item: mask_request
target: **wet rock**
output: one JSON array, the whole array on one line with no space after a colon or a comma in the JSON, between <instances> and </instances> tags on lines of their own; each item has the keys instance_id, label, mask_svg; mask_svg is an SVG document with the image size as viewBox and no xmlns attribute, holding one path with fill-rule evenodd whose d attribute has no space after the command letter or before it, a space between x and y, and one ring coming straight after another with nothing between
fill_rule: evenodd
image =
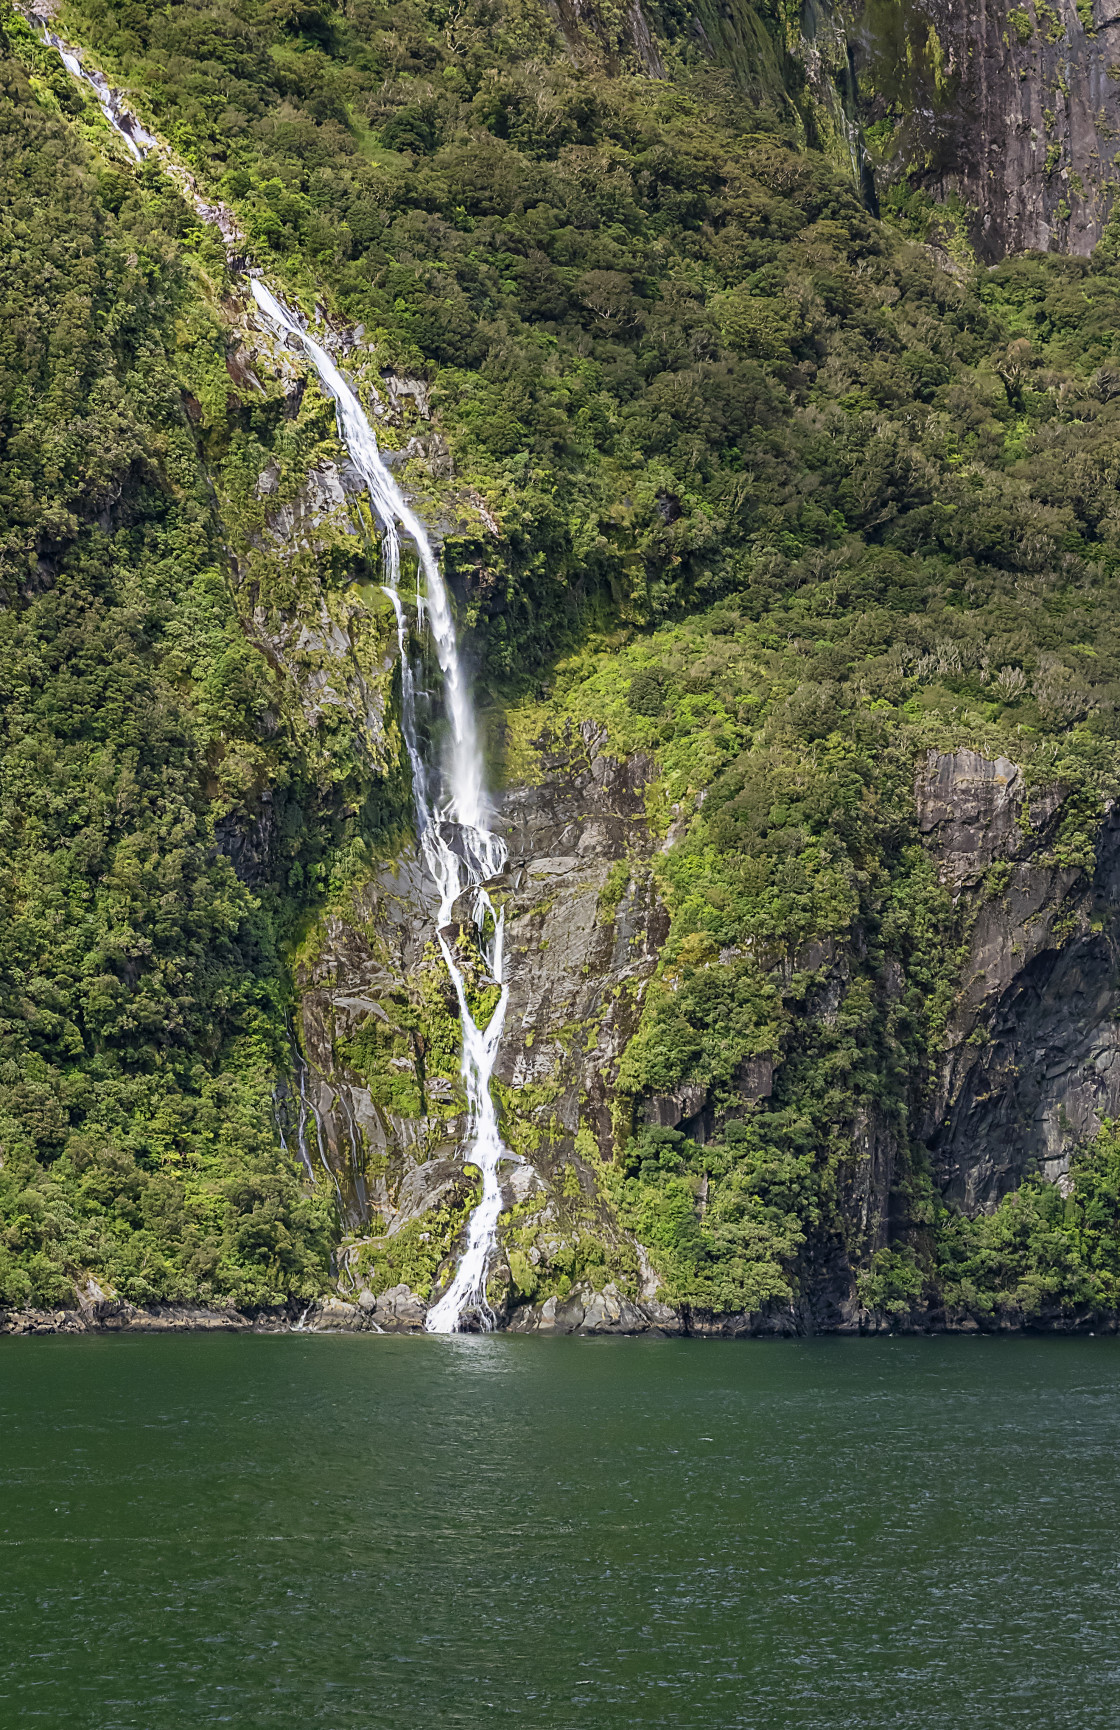
<instances>
[{"instance_id":1,"label":"wet rock","mask_svg":"<svg viewBox=\"0 0 1120 1730\"><path fill-rule=\"evenodd\" d=\"M493 888L505 909L510 996L497 1068L515 1144L546 1148L548 1161L512 1164L504 1177L510 1206L548 1207L553 1169L575 1168L583 1195L595 1196L595 1185L575 1149L577 1130L588 1125L603 1149L612 1148L610 1094L619 1059L639 1020L643 995L669 924L644 861L653 846L645 814L645 791L652 768L646 759L615 760L604 753L604 735L596 728L573 728L561 739L545 741L542 777L535 785L510 789L501 797L501 827L509 849L509 866ZM421 1113L415 1116L379 1105L346 1063L342 1048L371 1016L390 1028L406 1003L423 1024L436 991L449 1015L458 1014L453 992L429 949L437 909L432 886L410 849L353 894L350 911L331 910L301 980L301 1041L310 1066L308 1083L327 1163L338 1178L356 1234L376 1215L388 1236L461 1192L462 1091L457 1077L438 1076L417 1042L391 1061L414 1080ZM369 1170L364 1208L357 1203L350 1178L352 1123ZM615 860L630 860L629 882L607 909L600 900ZM473 896L462 896L453 914L465 931L473 916ZM480 968L470 982L485 985Z\"/></svg>"},{"instance_id":2,"label":"wet rock","mask_svg":"<svg viewBox=\"0 0 1120 1730\"><path fill-rule=\"evenodd\" d=\"M669 1306L654 1301L632 1302L611 1283L599 1291L577 1285L567 1298L550 1297L541 1304L516 1310L509 1324L510 1331L525 1333L602 1334L678 1333L684 1330L681 1320Z\"/></svg>"},{"instance_id":3,"label":"wet rock","mask_svg":"<svg viewBox=\"0 0 1120 1730\"><path fill-rule=\"evenodd\" d=\"M774 1312L747 1312L725 1315L715 1315L693 1312L688 1316L687 1333L697 1337L741 1338L793 1337L808 1331L798 1320L791 1308Z\"/></svg>"},{"instance_id":4,"label":"wet rock","mask_svg":"<svg viewBox=\"0 0 1120 1730\"><path fill-rule=\"evenodd\" d=\"M94 1276L88 1275L86 1279L75 1284L75 1295L80 1312L84 1320L96 1326L104 1316L120 1308L116 1295L112 1290L102 1286Z\"/></svg>"},{"instance_id":5,"label":"wet rock","mask_svg":"<svg viewBox=\"0 0 1120 1730\"><path fill-rule=\"evenodd\" d=\"M364 492L364 481L348 461L339 465L328 462L310 470L302 487L291 500L274 511L267 517L267 532L283 549L315 544L315 531L328 522L345 534L358 535L359 529L349 510L349 498ZM279 473L271 463L258 478L258 492L262 495L277 491Z\"/></svg>"},{"instance_id":6,"label":"wet rock","mask_svg":"<svg viewBox=\"0 0 1120 1730\"><path fill-rule=\"evenodd\" d=\"M336 1297L328 1297L313 1306L304 1319L300 1331L319 1332L352 1331L367 1324L366 1314L360 1306Z\"/></svg>"},{"instance_id":7,"label":"wet rock","mask_svg":"<svg viewBox=\"0 0 1120 1730\"><path fill-rule=\"evenodd\" d=\"M536 1192L543 1192L545 1187L536 1171L526 1162L514 1166L509 1173L507 1184L511 1205L517 1205L525 1202Z\"/></svg>"},{"instance_id":8,"label":"wet rock","mask_svg":"<svg viewBox=\"0 0 1120 1730\"><path fill-rule=\"evenodd\" d=\"M191 1331L281 1332L289 1330L295 1318L290 1306L260 1312L210 1308L188 1304L169 1304L142 1307L107 1297L89 1303L87 1287L85 1304L72 1310L26 1310L0 1311L0 1334L118 1332L182 1332Z\"/></svg>"},{"instance_id":9,"label":"wet rock","mask_svg":"<svg viewBox=\"0 0 1120 1730\"><path fill-rule=\"evenodd\" d=\"M355 590L328 595L320 593L303 616L273 612L258 604L246 625L259 648L288 681L288 701L314 732L337 725L344 718L372 769L379 773L388 769L391 757L387 734L387 704L396 657L396 642L385 618L369 610Z\"/></svg>"},{"instance_id":10,"label":"wet rock","mask_svg":"<svg viewBox=\"0 0 1120 1730\"><path fill-rule=\"evenodd\" d=\"M395 1232L408 1222L433 1210L456 1195L463 1185L462 1171L458 1164L448 1159L441 1159L414 1166L406 1172L401 1181L396 1198L394 1220L389 1232Z\"/></svg>"},{"instance_id":11,"label":"wet rock","mask_svg":"<svg viewBox=\"0 0 1120 1730\"><path fill-rule=\"evenodd\" d=\"M430 418L430 387L424 380L391 374L384 374L382 380L394 415L399 417L406 402L411 402L418 414L425 419Z\"/></svg>"}]
</instances>

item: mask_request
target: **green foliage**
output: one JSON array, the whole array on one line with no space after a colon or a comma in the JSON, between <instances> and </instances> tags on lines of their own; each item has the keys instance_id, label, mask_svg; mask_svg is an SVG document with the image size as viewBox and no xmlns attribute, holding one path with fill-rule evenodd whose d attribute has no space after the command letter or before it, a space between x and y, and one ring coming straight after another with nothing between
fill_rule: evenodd
<instances>
[{"instance_id":1,"label":"green foliage","mask_svg":"<svg viewBox=\"0 0 1120 1730\"><path fill-rule=\"evenodd\" d=\"M611 864L597 899L597 911L599 918L605 922L613 921L633 876L633 866L628 859L618 859Z\"/></svg>"},{"instance_id":2,"label":"green foliage","mask_svg":"<svg viewBox=\"0 0 1120 1730\"><path fill-rule=\"evenodd\" d=\"M701 1147L673 1129L647 1129L627 1148L629 1168L634 1174L620 1186L620 1217L648 1248L662 1275L662 1295L672 1303L707 1312L757 1311L774 1302L787 1302L795 1295L791 1267L805 1241L806 1195L814 1180L803 1134L793 1124L781 1125L788 1135L774 1134L776 1126L747 1120L728 1123L723 1140ZM698 1194L705 1200L702 1212L697 1209Z\"/></svg>"},{"instance_id":3,"label":"green foliage","mask_svg":"<svg viewBox=\"0 0 1120 1730\"><path fill-rule=\"evenodd\" d=\"M267 880L250 892L218 843L220 825L248 828L261 782L271 780L282 825L293 774L280 746L262 749L277 691L266 661L246 643L224 576L222 548L174 368L176 318L192 287L175 235L183 212L170 191L97 163L60 117L77 107L70 81L11 24L14 47L41 71L33 88L19 57L0 56L0 200L9 242L0 254L0 590L0 1257L5 1302L73 1302L73 1283L88 1275L133 1301L169 1298L270 1303L323 1288L334 1225L320 1201L306 1198L275 1142L270 1093L285 1059L279 904Z\"/></svg>"},{"instance_id":4,"label":"green foliage","mask_svg":"<svg viewBox=\"0 0 1120 1730\"><path fill-rule=\"evenodd\" d=\"M948 743L1013 754L1030 779L1070 789L1053 862L1088 870L1102 803L1118 793L1120 389L1115 235L1090 260L1030 257L953 278L870 216L847 181L801 143L774 33L761 20L735 82L700 62L666 7L666 79L642 76L614 11L584 9L596 54L571 56L545 10L508 0L283 9L274 0L71 1L63 19L239 216L269 272L364 329L377 366L423 375L456 468L447 558L486 675L509 696L572 644L523 739L545 724L604 720L614 749L655 759L649 814L680 838L655 866L673 930L619 1078L627 1132L649 1095L699 1088L717 1133L705 1150L640 1140L621 1204L679 1302L710 1310L789 1301L824 1245L863 1270L866 1298L889 1310L912 1301L923 1255L903 1242L872 1258L844 1198L874 1132L892 1146L904 1230L930 1226L912 1125L936 1058L965 931L916 834L912 787L919 753ZM345 726L314 750L238 629L167 355L174 320L198 435L257 581L261 463L278 452L288 485L331 438L330 409L312 389L292 420L278 401L223 410L225 358L181 266L181 242L222 270L159 176L115 164L93 172L60 114L97 123L42 59L34 165L11 124L21 244L3 263L18 318L5 327L3 504L12 596L11 899L18 942L6 976L15 1056L48 1062L47 1103L19 1103L46 1171L90 1111L68 1078L96 1077L98 1098L135 1124L139 1083L198 1101L253 1028L275 1067L284 981L276 950L294 901L314 907L340 859L362 863L354 810L369 793ZM422 1104L423 1075L456 1075L458 1032L434 956L416 980L418 1026L361 1027L348 1056L395 1110ZM951 82L936 34L906 9L876 7L872 23L884 112L945 103ZM220 813L244 823L266 781L283 792L287 882L245 889L211 845ZM960 245L967 215L898 189L893 212L916 237ZM322 556L332 594L356 573L346 547ZM973 1224L957 1286L984 1291ZM173 1157L209 1160L213 1144L177 1128ZM299 746L263 747L272 712L283 713ZM1029 1186L1004 1223L1052 1206ZM265 596L312 580L308 553ZM769 1063L773 1091L752 1095L752 1074Z\"/></svg>"},{"instance_id":5,"label":"green foliage","mask_svg":"<svg viewBox=\"0 0 1120 1730\"><path fill-rule=\"evenodd\" d=\"M942 1220L935 1273L943 1300L951 1312L1032 1322L1114 1313L1120 1305L1120 1128L1106 1121L1089 1147L1072 1159L1067 1193L1035 1177L1004 1198L993 1213L970 1219L954 1213Z\"/></svg>"},{"instance_id":6,"label":"green foliage","mask_svg":"<svg viewBox=\"0 0 1120 1730\"><path fill-rule=\"evenodd\" d=\"M337 1043L338 1055L367 1087L374 1102L384 1110L403 1116L419 1116L423 1109L423 1098L417 1076L416 1014L409 1003L392 1001L382 1006L383 1014L371 1013L350 1037Z\"/></svg>"},{"instance_id":7,"label":"green foliage","mask_svg":"<svg viewBox=\"0 0 1120 1730\"><path fill-rule=\"evenodd\" d=\"M269 267L363 325L382 366L424 372L463 487L485 499L502 537L462 526L447 546L489 672L508 679L582 629L588 607L605 597L623 617L650 621L742 584L754 558L836 546L848 532L959 564L986 544L973 473L958 476L946 452L963 423L966 452L984 460L992 415L962 416L956 405L965 374L984 360L999 330L978 295L951 282L920 256L899 252L839 175L721 77L671 58L673 77L653 85L623 64L616 77L572 64L548 16L533 6L470 2L450 22L417 3L326 10L315 29L259 0L216 11L206 0L166 9L143 0L123 19L100 0L73 0L65 15L212 184L232 200ZM635 703L656 703L649 676L635 690Z\"/></svg>"},{"instance_id":8,"label":"green foliage","mask_svg":"<svg viewBox=\"0 0 1120 1730\"><path fill-rule=\"evenodd\" d=\"M658 975L647 990L641 1024L618 1069L621 1140L646 1099L688 1088L716 1124L741 1112L755 1073L773 1073L749 1120L778 1160L797 1160L805 1181L790 1216L803 1244L841 1248L857 1271L864 1301L894 1313L918 1303L935 1212L911 1125L920 1117L962 964L968 917L943 888L915 825L913 782L923 752L967 743L991 756L1013 752L1034 781L1068 788L1048 859L1091 871L1103 800L1118 786L1108 687L1078 688L1083 720L1071 728L1057 695L1072 688L1072 669L1113 653L1107 604L1069 624L1067 604L1003 592L994 606L977 583L943 606L931 562L906 560L848 542L845 554L761 568L750 586L685 622L650 633L617 632L559 664L548 703L519 713L518 727L562 737L588 717L607 726L612 751L649 753L658 773L647 799L655 820L673 820L679 839L653 866L674 922ZM629 1217L677 1297L702 1307L701 1288L684 1275L676 1238L700 1231L696 1189L679 1174L672 1184L631 1194ZM868 1156L871 1135L888 1140L895 1177L892 1219L903 1240L874 1259L842 1198ZM1055 650L1031 653L1033 674L1009 680L1001 652L1014 632L1024 646L1068 632L1083 646L1067 661ZM641 715L629 699L635 675L651 665L670 696L657 714ZM787 1291L799 1292L814 1275L807 1251L773 1256ZM713 1239L704 1252L726 1272L742 1252ZM764 1288L741 1280L719 1289L740 1304ZM985 887L994 898L1006 892L1009 870L997 863Z\"/></svg>"},{"instance_id":9,"label":"green foliage","mask_svg":"<svg viewBox=\"0 0 1120 1730\"><path fill-rule=\"evenodd\" d=\"M926 1283L912 1248L908 1246L897 1248L882 1247L875 1252L866 1271L862 1272L856 1283L862 1305L869 1310L896 1317L907 1315L920 1303Z\"/></svg>"},{"instance_id":10,"label":"green foliage","mask_svg":"<svg viewBox=\"0 0 1120 1730\"><path fill-rule=\"evenodd\" d=\"M582 1220L572 1220L559 1240L551 1230L542 1245L538 1223L520 1226L515 1209L505 1231L509 1270L516 1296L523 1301L540 1303L553 1296L563 1302L578 1283L598 1291L611 1282L621 1290L634 1291L637 1268L632 1249L613 1230L606 1236ZM570 1181L565 1192L568 1202L574 1200ZM574 1169L568 1166L564 1177Z\"/></svg>"}]
</instances>

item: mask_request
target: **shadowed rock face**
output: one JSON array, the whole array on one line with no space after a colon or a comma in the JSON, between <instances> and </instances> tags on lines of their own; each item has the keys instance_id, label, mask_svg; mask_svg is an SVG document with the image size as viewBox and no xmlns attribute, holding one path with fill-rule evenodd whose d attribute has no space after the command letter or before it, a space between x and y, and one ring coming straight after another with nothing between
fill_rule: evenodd
<instances>
[{"instance_id":1,"label":"shadowed rock face","mask_svg":"<svg viewBox=\"0 0 1120 1730\"><path fill-rule=\"evenodd\" d=\"M1110 207L1120 133L1120 84L1114 74L1120 59L1120 8L1104 0L1049 0L1043 5L989 5L970 0L902 0L901 5L868 0L849 27L862 118L876 155L879 186L904 178L942 202L954 194L972 209L971 236L981 258L990 263L1009 252L1032 249L1088 254L1099 240Z\"/></svg>"},{"instance_id":2,"label":"shadowed rock face","mask_svg":"<svg viewBox=\"0 0 1120 1730\"><path fill-rule=\"evenodd\" d=\"M689 0L688 6L660 13L660 26L681 32L689 48L722 65L750 96L763 91L776 107L799 117L808 137L857 183L871 209L898 182L952 208L945 227L963 227L983 263L1026 249L1088 255L1100 239L1113 201L1120 128L1120 5L1107 0L907 0L807 0L786 20L783 52L766 53L772 39L753 0ZM552 9L577 60L591 53L612 65L604 9L593 0L554 0ZM641 14L635 3L622 27L632 63L660 75L641 50Z\"/></svg>"},{"instance_id":3,"label":"shadowed rock face","mask_svg":"<svg viewBox=\"0 0 1120 1730\"><path fill-rule=\"evenodd\" d=\"M917 802L922 833L938 857L942 878L961 899L970 933L959 995L948 1027L948 1047L923 1129L938 1181L946 1194L970 1212L990 1208L1031 1169L1061 1183L1074 1148L1120 1108L1120 815L1108 815L1099 837L1093 875L1054 864L1051 851L1066 796L1060 787L1026 792L1017 766L962 752L931 755L917 777ZM1003 877L985 880L985 872L1003 860Z\"/></svg>"},{"instance_id":4,"label":"shadowed rock face","mask_svg":"<svg viewBox=\"0 0 1120 1730\"><path fill-rule=\"evenodd\" d=\"M992 1007L986 1045L974 1056L957 1053L946 1076L947 1112L929 1139L944 1190L970 1212L990 1207L1032 1168L1062 1184L1075 1146L1095 1133L1102 1119L1120 1111L1120 990L1116 989L1120 952L1114 928L1095 936L1084 931L1060 953L1048 943L1011 977ZM1120 857L1120 832L1110 835L1111 873L1115 878Z\"/></svg>"},{"instance_id":5,"label":"shadowed rock face","mask_svg":"<svg viewBox=\"0 0 1120 1730\"><path fill-rule=\"evenodd\" d=\"M606 739L587 724L569 740L553 741L542 757L542 779L537 786L510 790L501 802L513 885L507 913L510 1000L497 1075L511 1088L560 1084L551 1117L562 1138L575 1135L582 1116L606 1155L611 1147L609 1091L622 1051L637 1027L642 995L668 931L668 917L656 896L644 862L652 846L645 819L644 792L651 766L639 755L621 763L601 753ZM633 866L613 905L604 906L603 897L613 864L627 858Z\"/></svg>"}]
</instances>

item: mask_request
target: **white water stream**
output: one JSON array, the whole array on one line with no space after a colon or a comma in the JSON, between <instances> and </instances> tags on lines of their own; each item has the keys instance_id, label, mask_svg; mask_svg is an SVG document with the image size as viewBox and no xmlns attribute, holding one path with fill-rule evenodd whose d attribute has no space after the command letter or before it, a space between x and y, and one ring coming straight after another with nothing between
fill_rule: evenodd
<instances>
[{"instance_id":1,"label":"white water stream","mask_svg":"<svg viewBox=\"0 0 1120 1730\"><path fill-rule=\"evenodd\" d=\"M486 885L504 869L507 849L493 829L474 714L457 642L447 589L425 529L408 504L381 457L374 432L354 388L329 355L257 275L249 281L253 300L283 347L294 345L308 358L336 407L339 435L366 487L381 527L386 589L396 615L402 679L402 727L411 768L418 837L422 853L438 891L437 940L456 991L462 1025L462 1073L469 1110L463 1158L479 1167L483 1194L470 1215L467 1243L448 1291L429 1312L425 1324L430 1332L454 1333L469 1310L485 1328L494 1325L485 1290L501 1208L500 1164L516 1158L503 1144L490 1086L508 1001L504 948L504 912L493 905ZM450 738L444 763L434 768L435 792L420 750L406 616L399 590L402 533L412 543L418 559L417 626L427 625L441 671ZM159 155L204 217L216 224L227 241L240 237L230 212L199 197L192 177L144 127L98 71L87 71L76 51L37 20L43 38L59 53L69 71L92 88L107 120L137 162L152 153ZM472 949L487 978L499 987L499 999L487 1023L480 1027L470 1010L463 966ZM303 1090L301 1077L301 1155L311 1171L303 1130Z\"/></svg>"},{"instance_id":2,"label":"white water stream","mask_svg":"<svg viewBox=\"0 0 1120 1730\"><path fill-rule=\"evenodd\" d=\"M465 1155L482 1173L482 1195L470 1218L467 1244L450 1287L426 1318L428 1332L454 1332L469 1308L486 1324L493 1320L486 1298L486 1282L501 1206L500 1163L512 1157L502 1142L490 1085L508 1000L504 951L504 912L494 907L485 885L505 868L506 848L492 828L475 721L444 580L424 527L408 505L381 456L372 427L354 389L325 348L312 337L258 276L249 284L256 306L283 340L300 345L336 406L339 434L365 484L381 526L386 585L396 616L402 680L402 728L410 761L418 835L422 852L438 891L437 939L456 991L462 1027L462 1069L469 1114ZM420 751L406 617L399 589L402 530L418 556L418 624L426 619L442 675L451 738L435 795ZM485 1027L475 1021L469 1005L459 944L464 928L489 977L501 988L498 1003Z\"/></svg>"}]
</instances>

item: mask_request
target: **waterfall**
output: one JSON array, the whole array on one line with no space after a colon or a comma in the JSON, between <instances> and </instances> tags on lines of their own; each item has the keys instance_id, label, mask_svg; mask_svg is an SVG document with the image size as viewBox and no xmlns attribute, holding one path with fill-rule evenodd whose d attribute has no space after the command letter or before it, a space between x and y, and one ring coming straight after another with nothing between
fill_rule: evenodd
<instances>
[{"instance_id":1,"label":"waterfall","mask_svg":"<svg viewBox=\"0 0 1120 1730\"><path fill-rule=\"evenodd\" d=\"M76 51L44 25L42 29L43 40L58 52L67 70L88 85L93 91L108 123L121 138L134 160L139 162L157 147L157 142L124 105L119 95L111 89L104 77L99 71L87 71Z\"/></svg>"},{"instance_id":2,"label":"waterfall","mask_svg":"<svg viewBox=\"0 0 1120 1730\"><path fill-rule=\"evenodd\" d=\"M244 237L231 211L219 202L210 202L200 194L194 174L176 159L166 144L146 129L120 92L113 89L99 70L85 67L79 50L55 33L46 19L29 10L27 20L43 42L57 52L68 72L92 90L107 122L123 143L134 161L140 163L150 157L157 159L200 218L218 229L227 250L244 243Z\"/></svg>"},{"instance_id":3,"label":"waterfall","mask_svg":"<svg viewBox=\"0 0 1120 1730\"><path fill-rule=\"evenodd\" d=\"M381 456L372 427L353 387L326 351L257 275L252 277L249 287L258 309L283 341L295 342L311 362L325 391L334 399L340 437L366 487L381 526L387 593L394 608L400 653L403 733L411 770L418 840L439 897L436 937L456 993L462 1028L461 1071L468 1103L468 1129L464 1157L482 1173L482 1194L470 1217L466 1247L448 1291L430 1311L425 1325L431 1332L454 1332L468 1308L476 1310L487 1326L494 1322L486 1298L486 1284L501 1208L500 1163L512 1157L502 1142L491 1086L508 1000L504 947L504 911L494 905L486 885L504 870L507 849L493 829L474 714L458 648L447 588L424 527L408 505ZM422 581L418 583L418 623L426 621L441 673L451 740L434 791L420 748L406 618L400 590L402 532L416 550ZM496 1006L485 1026L478 1025L470 1009L460 945L462 927L470 927L469 944L500 991Z\"/></svg>"},{"instance_id":4,"label":"waterfall","mask_svg":"<svg viewBox=\"0 0 1120 1730\"><path fill-rule=\"evenodd\" d=\"M306 355L335 404L339 435L365 485L381 526L387 592L395 610L401 659L402 729L410 764L419 844L439 897L436 938L456 991L462 1026L461 1070L468 1103L468 1128L463 1157L482 1172L482 1194L469 1219L467 1243L449 1289L427 1315L428 1332L454 1333L467 1310L475 1310L486 1328L495 1322L485 1294L501 1208L500 1163L517 1158L503 1145L490 1085L508 1003L504 950L504 912L494 906L486 885L504 870L507 849L493 829L474 714L458 646L447 589L425 529L408 504L381 457L374 432L353 387L328 354L257 275L249 283L256 305L284 347L293 342ZM417 597L418 625L427 624L441 673L451 741L433 791L420 749L406 619L399 591L402 532L413 545L419 562ZM202 216L217 226L228 245L241 236L230 211L200 197L193 177L143 125L97 70L87 71L77 51L36 19L42 38L58 51L68 70L92 88L107 120L136 160L157 154ZM487 1025L479 1027L470 1010L460 950L462 927L471 929L467 943L500 993ZM308 1172L305 1081L300 1072L300 1152Z\"/></svg>"}]
</instances>

